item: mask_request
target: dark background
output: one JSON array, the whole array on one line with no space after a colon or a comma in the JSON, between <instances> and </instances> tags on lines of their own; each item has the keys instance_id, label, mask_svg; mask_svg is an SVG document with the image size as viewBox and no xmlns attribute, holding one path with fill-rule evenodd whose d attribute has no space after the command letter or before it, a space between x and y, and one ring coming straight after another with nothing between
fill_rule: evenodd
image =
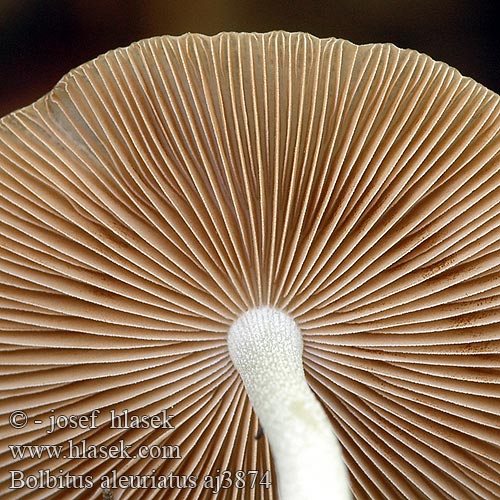
<instances>
[{"instance_id":1,"label":"dark background","mask_svg":"<svg viewBox=\"0 0 500 500\"><path fill-rule=\"evenodd\" d=\"M357 44L390 41L400 47L416 49L453 66L500 94L500 28L493 0L343 0L318 2L301 0L145 0L0 0L0 116L32 102L51 89L67 71L110 49L127 45L138 39L164 34L175 35L190 31L214 34L223 31L267 31L278 29L309 32L317 36L346 38Z\"/></svg>"}]
</instances>

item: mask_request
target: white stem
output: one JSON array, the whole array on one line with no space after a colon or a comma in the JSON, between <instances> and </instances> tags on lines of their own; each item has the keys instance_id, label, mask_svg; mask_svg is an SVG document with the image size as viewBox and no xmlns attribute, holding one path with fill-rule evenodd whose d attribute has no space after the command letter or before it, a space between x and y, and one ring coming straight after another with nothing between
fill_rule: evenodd
<instances>
[{"instance_id":1,"label":"white stem","mask_svg":"<svg viewBox=\"0 0 500 500\"><path fill-rule=\"evenodd\" d=\"M249 311L235 321L228 332L228 345L231 358L242 379L260 423L269 441L277 473L280 500L342 500L351 498L347 471L342 459L342 452L325 412L306 382L302 361L303 342L301 332L293 319L285 313L269 307L261 307Z\"/></svg>"}]
</instances>

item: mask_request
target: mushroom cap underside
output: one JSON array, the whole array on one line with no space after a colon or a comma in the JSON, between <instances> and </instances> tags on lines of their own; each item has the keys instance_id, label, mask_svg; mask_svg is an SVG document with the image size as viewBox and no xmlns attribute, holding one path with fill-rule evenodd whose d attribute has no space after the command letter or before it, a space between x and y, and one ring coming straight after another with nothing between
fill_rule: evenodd
<instances>
[{"instance_id":1,"label":"mushroom cap underside","mask_svg":"<svg viewBox=\"0 0 500 500\"><path fill-rule=\"evenodd\" d=\"M385 44L357 46L342 40L276 32L265 34L190 35L149 39L106 54L70 72L45 98L0 120L0 304L1 400L0 492L9 487L12 468L35 476L39 470L102 477L114 471L123 476L167 475L203 477L221 471L266 471L272 468L266 440L254 439L258 424L227 350L226 332L238 316L264 304L286 311L299 325L304 339L304 367L311 387L327 410L350 471L353 495L358 499L495 499L500 497L500 170L499 97L457 71L422 54ZM179 445L181 458L13 459L9 444L68 444L69 439L90 444ZM110 428L110 411L152 416L168 408L176 428ZM33 420L58 415L83 415L100 409L98 428L66 428L50 434ZM13 498L67 498L67 490L9 490ZM213 498L200 479L195 488L173 488L167 498ZM164 498L166 489L123 488L119 498ZM71 490L72 498L102 498L102 489L96 481L92 488ZM29 415L28 425L14 432L7 417L20 409ZM272 488L245 489L244 498L276 499ZM242 498L242 491L234 488L219 491L219 498Z\"/></svg>"}]
</instances>

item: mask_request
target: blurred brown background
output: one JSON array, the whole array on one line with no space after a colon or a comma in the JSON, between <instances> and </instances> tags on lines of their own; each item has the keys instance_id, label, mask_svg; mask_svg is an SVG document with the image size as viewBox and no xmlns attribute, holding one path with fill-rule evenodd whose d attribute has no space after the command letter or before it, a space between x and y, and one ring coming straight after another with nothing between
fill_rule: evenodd
<instances>
[{"instance_id":1,"label":"blurred brown background","mask_svg":"<svg viewBox=\"0 0 500 500\"><path fill-rule=\"evenodd\" d=\"M401 47L413 48L446 62L495 91L500 93L500 29L493 0L336 0L319 2L298 0L142 0L0 0L0 116L30 103L48 91L70 69L110 49L128 45L135 40L162 34L179 34L190 31L212 34L222 31L269 31L275 29L309 32L320 37L334 36L361 43L390 41Z\"/></svg>"}]
</instances>

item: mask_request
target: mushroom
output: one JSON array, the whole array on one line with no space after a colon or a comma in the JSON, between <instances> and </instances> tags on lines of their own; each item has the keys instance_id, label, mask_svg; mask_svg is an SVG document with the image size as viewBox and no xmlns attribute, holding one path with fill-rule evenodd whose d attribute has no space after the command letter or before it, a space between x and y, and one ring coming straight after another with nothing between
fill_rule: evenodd
<instances>
[{"instance_id":1,"label":"mushroom","mask_svg":"<svg viewBox=\"0 0 500 500\"><path fill-rule=\"evenodd\" d=\"M500 240L499 97L455 70L424 55L385 44L357 46L342 40L276 32L264 34L191 35L153 38L108 53L70 72L49 94L33 104L3 118L0 125L0 347L1 351L0 492L13 498L102 498L103 492L123 498L218 498L313 498L428 499L500 499ZM255 440L260 420L266 438ZM33 448L40 457L27 458Z\"/></svg>"}]
</instances>

